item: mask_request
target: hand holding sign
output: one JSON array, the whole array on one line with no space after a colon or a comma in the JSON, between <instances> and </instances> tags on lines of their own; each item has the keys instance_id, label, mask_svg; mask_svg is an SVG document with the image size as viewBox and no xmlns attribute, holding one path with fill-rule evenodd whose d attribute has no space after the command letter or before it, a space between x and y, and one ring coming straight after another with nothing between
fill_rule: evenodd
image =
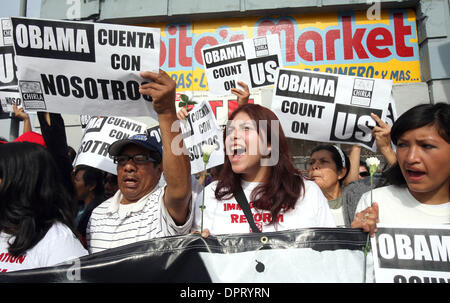
<instances>
[{"instance_id":1,"label":"hand holding sign","mask_svg":"<svg viewBox=\"0 0 450 303\"><path fill-rule=\"evenodd\" d=\"M231 93L237 96L238 99L237 100L239 106L249 103L248 102L250 94L248 86L245 82L240 81L236 82L242 87L243 87L244 90L243 90L236 88L231 88Z\"/></svg>"},{"instance_id":2,"label":"hand holding sign","mask_svg":"<svg viewBox=\"0 0 450 303\"><path fill-rule=\"evenodd\" d=\"M392 165L396 163L396 155L391 145L391 139L390 135L391 131L391 126L380 119L377 115L372 113L371 116L377 123L377 126L374 127L372 131L372 136L375 137L377 150L382 153L389 165Z\"/></svg>"},{"instance_id":3,"label":"hand holding sign","mask_svg":"<svg viewBox=\"0 0 450 303\"><path fill-rule=\"evenodd\" d=\"M152 104L154 109L159 115L170 114L176 114L175 106L176 88L176 84L170 76L163 70L159 70L159 73L155 73L147 71L139 73L142 77L151 80L152 82L141 85L139 89L139 93L146 95L151 96L153 100Z\"/></svg>"}]
</instances>

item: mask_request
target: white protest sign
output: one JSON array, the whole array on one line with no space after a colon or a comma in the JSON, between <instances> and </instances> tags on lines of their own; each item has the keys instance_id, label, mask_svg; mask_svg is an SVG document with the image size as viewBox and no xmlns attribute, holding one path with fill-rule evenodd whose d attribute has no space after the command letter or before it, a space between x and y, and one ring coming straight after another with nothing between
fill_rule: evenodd
<instances>
[{"instance_id":1,"label":"white protest sign","mask_svg":"<svg viewBox=\"0 0 450 303\"><path fill-rule=\"evenodd\" d=\"M0 89L4 89L13 88L17 89L17 81L15 59L13 43L12 32L11 19L0 18Z\"/></svg>"},{"instance_id":2,"label":"white protest sign","mask_svg":"<svg viewBox=\"0 0 450 303\"><path fill-rule=\"evenodd\" d=\"M274 85L276 69L281 65L281 52L278 35L273 34L267 36L257 37L240 41L203 48L202 53L209 91L213 94L220 95L224 95L229 94L231 88L239 88L238 81L243 81L251 88L255 88Z\"/></svg>"},{"instance_id":3,"label":"white protest sign","mask_svg":"<svg viewBox=\"0 0 450 303\"><path fill-rule=\"evenodd\" d=\"M181 121L182 134L185 146L189 153L189 157L191 165L191 174L199 173L205 169L202 154L202 145L206 144L215 146L215 149L212 153L206 167L208 169L220 165L224 163L224 155L223 134L222 130L218 127L210 106L207 101L203 101L202 103L196 104L184 121Z\"/></svg>"},{"instance_id":4,"label":"white protest sign","mask_svg":"<svg viewBox=\"0 0 450 303\"><path fill-rule=\"evenodd\" d=\"M374 151L376 150L375 138L371 135L372 130L376 123L369 114L376 113L383 121L387 115L392 85L392 80L373 79L292 69L284 69L280 68L277 72L276 86L273 92L272 109L277 115L281 122L284 131L287 137L314 141L340 143L358 144Z\"/></svg>"},{"instance_id":5,"label":"white protest sign","mask_svg":"<svg viewBox=\"0 0 450 303\"><path fill-rule=\"evenodd\" d=\"M375 274L375 279L377 283L450 283L450 225L421 225L407 227L379 224L377 233L371 240L373 254Z\"/></svg>"},{"instance_id":6,"label":"white protest sign","mask_svg":"<svg viewBox=\"0 0 450 303\"><path fill-rule=\"evenodd\" d=\"M116 141L121 139L125 139L134 135L145 133L147 124L124 117L91 117L85 129L79 149L77 153L77 157L74 161L74 166L81 165L88 165L113 174L117 174L116 165L108 153L109 146Z\"/></svg>"},{"instance_id":7,"label":"white protest sign","mask_svg":"<svg viewBox=\"0 0 450 303\"><path fill-rule=\"evenodd\" d=\"M18 70L19 86L25 108L60 113L111 116L149 116L156 119L157 115L153 110L150 97L141 95L138 87L147 80L140 77L139 71L159 72L160 30L156 28L141 27L95 23L19 18L13 18L14 46Z\"/></svg>"},{"instance_id":8,"label":"white protest sign","mask_svg":"<svg viewBox=\"0 0 450 303\"><path fill-rule=\"evenodd\" d=\"M2 109L5 112L14 112L13 108L13 104L16 104L18 108L22 108L22 102L21 95L18 91L14 91L0 90L0 101Z\"/></svg>"}]
</instances>

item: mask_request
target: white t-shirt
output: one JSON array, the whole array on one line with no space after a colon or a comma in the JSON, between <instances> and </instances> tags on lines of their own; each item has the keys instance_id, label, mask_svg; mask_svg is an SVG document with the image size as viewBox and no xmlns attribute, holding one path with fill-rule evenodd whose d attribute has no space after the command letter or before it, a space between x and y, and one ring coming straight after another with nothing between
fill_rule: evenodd
<instances>
[{"instance_id":1,"label":"white t-shirt","mask_svg":"<svg viewBox=\"0 0 450 303\"><path fill-rule=\"evenodd\" d=\"M0 272L7 272L30 269L51 266L80 257L88 254L87 250L83 247L81 243L67 226L59 222L57 222L51 227L43 238L33 247L28 250L25 255L15 258L12 257L8 252L9 243L13 243L14 239L11 235L4 233L0 233Z\"/></svg>"},{"instance_id":2,"label":"white t-shirt","mask_svg":"<svg viewBox=\"0 0 450 303\"><path fill-rule=\"evenodd\" d=\"M164 191L164 187L156 186L151 192L136 202L131 204L120 204L123 196L119 189L115 195L104 202L94 209L91 215L87 228L86 237L89 253L93 253L108 249L117 247L144 240L160 237L188 234L191 228L193 219L192 204L190 202L190 212L189 217L184 225L178 226L173 220L166 208L163 201Z\"/></svg>"},{"instance_id":3,"label":"white t-shirt","mask_svg":"<svg viewBox=\"0 0 450 303\"><path fill-rule=\"evenodd\" d=\"M342 206L336 209L331 209L330 207L330 210L334 218L335 223L337 227L345 227L345 225L343 213L343 208Z\"/></svg>"},{"instance_id":4,"label":"white t-shirt","mask_svg":"<svg viewBox=\"0 0 450 303\"><path fill-rule=\"evenodd\" d=\"M379 217L380 223L389 224L450 224L450 202L438 205L432 205L424 204L416 200L411 194L406 186L402 187L391 185L389 186L377 188L373 190L373 201L377 202L379 206ZM356 211L359 212L369 207L371 203L370 198L370 191L363 194L358 204Z\"/></svg>"},{"instance_id":5,"label":"white t-shirt","mask_svg":"<svg viewBox=\"0 0 450 303\"><path fill-rule=\"evenodd\" d=\"M250 198L252 190L257 187L260 183L242 181L241 185L249 203L256 224L262 232L269 232L286 230L291 229L317 227L335 227L333 216L330 211L327 200L318 186L312 181L304 180L305 186L305 191L304 196L299 198L294 209L291 209L286 212L281 211L278 217L278 225L270 224L271 220L271 215L269 211L259 210L254 208ZM205 188L205 197L204 222L203 228L209 229L212 235L224 234L243 233L251 232L251 228L246 219L244 212L242 211L234 197L228 200L217 201L215 197L214 192L218 182L214 181ZM199 195L195 204L195 219L192 231L200 231L201 221L201 215L202 195Z\"/></svg>"}]
</instances>

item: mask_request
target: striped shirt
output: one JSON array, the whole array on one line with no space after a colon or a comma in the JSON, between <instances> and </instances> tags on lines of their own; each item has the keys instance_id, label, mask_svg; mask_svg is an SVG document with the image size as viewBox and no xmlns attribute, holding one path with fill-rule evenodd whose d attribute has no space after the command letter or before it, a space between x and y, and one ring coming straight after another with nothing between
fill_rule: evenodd
<instances>
[{"instance_id":1,"label":"striped shirt","mask_svg":"<svg viewBox=\"0 0 450 303\"><path fill-rule=\"evenodd\" d=\"M161 237L188 234L192 225L193 219L192 203L190 203L190 211L188 219L184 225L179 226L175 223L164 205L163 199L165 187L156 186L151 192L136 202L131 204L119 204L123 196L119 189L114 196L100 204L98 207L93 210L87 229L86 236L89 253L93 253L108 249L117 247L140 241Z\"/></svg>"}]
</instances>

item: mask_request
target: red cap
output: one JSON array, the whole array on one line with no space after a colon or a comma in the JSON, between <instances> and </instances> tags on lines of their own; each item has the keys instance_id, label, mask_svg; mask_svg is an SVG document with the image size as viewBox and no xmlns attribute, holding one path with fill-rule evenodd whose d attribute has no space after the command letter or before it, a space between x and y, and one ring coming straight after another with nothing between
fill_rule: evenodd
<instances>
[{"instance_id":1,"label":"red cap","mask_svg":"<svg viewBox=\"0 0 450 303\"><path fill-rule=\"evenodd\" d=\"M46 147L46 145L42 135L38 133L32 131L28 131L15 139L13 142L27 142L36 143Z\"/></svg>"}]
</instances>

